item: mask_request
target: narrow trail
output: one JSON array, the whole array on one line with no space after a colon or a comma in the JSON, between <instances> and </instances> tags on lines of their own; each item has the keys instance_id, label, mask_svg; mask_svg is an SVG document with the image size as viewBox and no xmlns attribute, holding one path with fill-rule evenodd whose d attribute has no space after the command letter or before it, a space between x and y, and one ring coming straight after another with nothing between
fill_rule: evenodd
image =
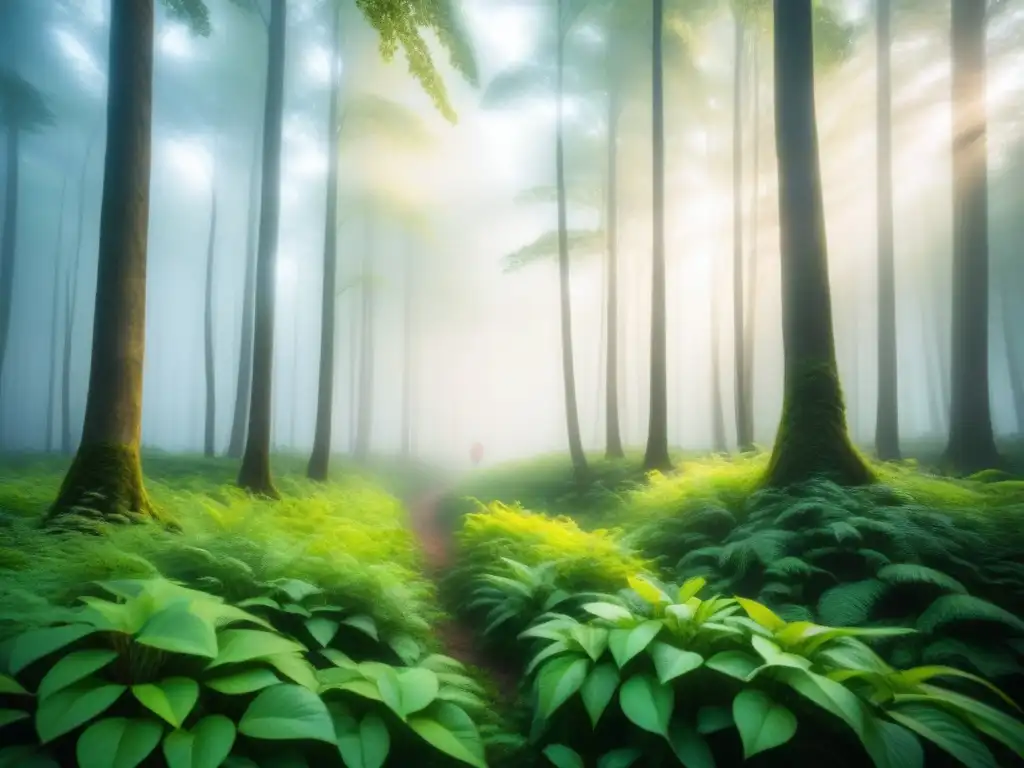
<instances>
[{"instance_id":1,"label":"narrow trail","mask_svg":"<svg viewBox=\"0 0 1024 768\"><path fill-rule=\"evenodd\" d=\"M411 526L421 544L425 556L427 575L437 583L454 564L454 547L450 536L445 533L438 518L438 510L446 490L437 489L420 494L408 506ZM515 697L518 682L516 673L482 652L476 632L469 626L455 617L441 624L438 629L443 644L449 655L463 663L483 670L491 676L505 701L510 701Z\"/></svg>"}]
</instances>

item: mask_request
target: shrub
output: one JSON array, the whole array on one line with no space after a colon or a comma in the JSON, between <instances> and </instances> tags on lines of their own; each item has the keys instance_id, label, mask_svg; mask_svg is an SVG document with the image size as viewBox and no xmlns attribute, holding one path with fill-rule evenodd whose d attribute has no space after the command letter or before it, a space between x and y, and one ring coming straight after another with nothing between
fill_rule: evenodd
<instances>
[{"instance_id":1,"label":"shrub","mask_svg":"<svg viewBox=\"0 0 1024 768\"><path fill-rule=\"evenodd\" d=\"M929 666L900 671L885 663L863 641L913 632L896 628L830 628L806 621L786 622L763 604L741 598L698 598L705 581L697 577L684 583L674 597L649 579L630 578L631 593L585 604L592 620L583 623L565 615L550 615L521 635L545 643L532 662L534 716L530 735L556 766L583 766L585 757L605 767L674 759L687 766L733 765L769 750L778 750L779 764L843 763L845 755L866 754L878 768L912 768L925 765L925 744L969 765L994 768L1006 761L993 755L984 738L1024 759L1024 724L984 701L934 684L936 678L964 679L995 700L1013 706L1004 694L981 678L947 666ZM844 737L853 750L843 750ZM797 729L807 721L813 729Z\"/></svg>"}]
</instances>

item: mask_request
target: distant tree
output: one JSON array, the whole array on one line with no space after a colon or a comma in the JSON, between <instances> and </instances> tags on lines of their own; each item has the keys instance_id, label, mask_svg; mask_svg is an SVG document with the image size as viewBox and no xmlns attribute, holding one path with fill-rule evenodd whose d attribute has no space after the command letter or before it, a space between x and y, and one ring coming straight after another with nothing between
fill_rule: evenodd
<instances>
[{"instance_id":1,"label":"distant tree","mask_svg":"<svg viewBox=\"0 0 1024 768\"><path fill-rule=\"evenodd\" d=\"M6 170L4 189L4 207L0 233L0 392L2 388L10 329L15 278L20 190L21 137L25 134L35 132L54 124L54 116L42 94L32 85L12 69L0 70L0 126L5 132L4 166Z\"/></svg>"},{"instance_id":2,"label":"distant tree","mask_svg":"<svg viewBox=\"0 0 1024 768\"><path fill-rule=\"evenodd\" d=\"M779 169L779 203L784 362L783 411L772 455L764 480L768 486L788 486L823 474L846 486L872 482L873 475L850 441L836 362L814 98L814 44L812 40L812 0L774 0L776 149Z\"/></svg>"},{"instance_id":3,"label":"distant tree","mask_svg":"<svg viewBox=\"0 0 1024 768\"><path fill-rule=\"evenodd\" d=\"M59 367L58 356L59 299L61 291L60 275L62 262L63 240L65 213L65 203L67 187L67 176L62 182L58 208L58 221L55 248L54 249L50 329L50 369L48 378L47 406L44 448L47 453L52 452L54 445L54 415L56 408L56 385Z\"/></svg>"},{"instance_id":4,"label":"distant tree","mask_svg":"<svg viewBox=\"0 0 1024 768\"><path fill-rule=\"evenodd\" d=\"M215 438L216 426L216 383L214 345L214 313L213 286L217 225L216 159L210 181L210 219L205 269L204 322L204 362L205 396L204 441L204 456L213 457L216 452Z\"/></svg>"}]
</instances>

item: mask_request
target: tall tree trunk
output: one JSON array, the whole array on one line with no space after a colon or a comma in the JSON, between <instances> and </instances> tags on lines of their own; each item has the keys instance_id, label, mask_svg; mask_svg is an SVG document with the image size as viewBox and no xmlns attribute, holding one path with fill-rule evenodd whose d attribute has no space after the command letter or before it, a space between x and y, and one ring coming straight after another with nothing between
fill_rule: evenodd
<instances>
[{"instance_id":1,"label":"tall tree trunk","mask_svg":"<svg viewBox=\"0 0 1024 768\"><path fill-rule=\"evenodd\" d=\"M753 106L752 125L753 139L752 156L753 180L751 196L751 223L749 269L747 283L744 334L744 355L743 364L746 392L745 396L749 433L752 443L755 439L754 374L755 368L757 300L758 296L759 224L760 158L760 77L758 34L753 34L752 39L752 89Z\"/></svg>"},{"instance_id":2,"label":"tall tree trunk","mask_svg":"<svg viewBox=\"0 0 1024 768\"><path fill-rule=\"evenodd\" d=\"M6 132L5 153L6 183L5 182L3 228L0 234L0 394L2 394L12 311L16 253L19 199L20 153L20 132L15 125L9 125Z\"/></svg>"},{"instance_id":3,"label":"tall tree trunk","mask_svg":"<svg viewBox=\"0 0 1024 768\"><path fill-rule=\"evenodd\" d=\"M606 458L617 459L624 457L620 424L619 401L619 356L618 352L619 332L618 201L618 120L621 109L619 92L620 84L617 73L611 72L609 83L608 108L606 225L607 229L606 302L606 369L605 402Z\"/></svg>"},{"instance_id":4,"label":"tall tree trunk","mask_svg":"<svg viewBox=\"0 0 1024 768\"><path fill-rule=\"evenodd\" d=\"M944 460L955 471L971 472L1000 465L1001 460L996 448L991 418L989 384L989 287L986 83L986 3L954 0L952 7L953 238L952 325L952 390L949 437Z\"/></svg>"},{"instance_id":5,"label":"tall tree trunk","mask_svg":"<svg viewBox=\"0 0 1024 768\"><path fill-rule=\"evenodd\" d=\"M560 305L562 359L565 407L570 456L577 481L582 482L587 474L587 460L583 449L578 410L574 365L570 284L570 269L568 243L564 145L564 54L567 10L565 0L558 0L557 6L558 22L556 26L558 34L556 60L557 79L556 96L556 180L557 190Z\"/></svg>"},{"instance_id":6,"label":"tall tree trunk","mask_svg":"<svg viewBox=\"0 0 1024 768\"><path fill-rule=\"evenodd\" d=\"M374 300L375 288L372 273L372 246L374 242L374 212L368 209L366 215L366 226L367 236L364 244L362 270L361 339L359 361L359 387L358 408L354 454L358 460L365 461L369 456L372 432L372 421L374 401L373 391L375 362L374 327L375 311Z\"/></svg>"},{"instance_id":7,"label":"tall tree trunk","mask_svg":"<svg viewBox=\"0 0 1024 768\"><path fill-rule=\"evenodd\" d=\"M215 456L216 393L213 318L214 314L213 291L214 263L216 241L217 215L216 177L215 170L211 177L211 209L206 263L205 282L204 356L205 384L204 456L211 457Z\"/></svg>"},{"instance_id":8,"label":"tall tree trunk","mask_svg":"<svg viewBox=\"0 0 1024 768\"><path fill-rule=\"evenodd\" d=\"M363 335L362 326L362 305L364 300L361 287L357 294L354 289L351 294L352 298L350 331L349 338L349 434L350 452L355 455L357 442L359 403L360 343Z\"/></svg>"},{"instance_id":9,"label":"tall tree trunk","mask_svg":"<svg viewBox=\"0 0 1024 768\"><path fill-rule=\"evenodd\" d=\"M245 265L243 281L243 298L240 346L232 427L227 454L230 458L241 458L245 444L249 412L253 359L254 314L256 287L257 235L260 212L260 159L262 151L262 129L257 132L253 145L253 156L250 168L248 212L246 235Z\"/></svg>"},{"instance_id":10,"label":"tall tree trunk","mask_svg":"<svg viewBox=\"0 0 1024 768\"><path fill-rule=\"evenodd\" d=\"M287 443L289 450L297 450L297 429L299 398L298 389L299 351L300 334L299 336L301 297L301 287L298 281L299 270L297 268L293 298L294 305L293 312L291 350L291 364L290 368L291 376L289 391L289 427Z\"/></svg>"},{"instance_id":11,"label":"tall tree trunk","mask_svg":"<svg viewBox=\"0 0 1024 768\"><path fill-rule=\"evenodd\" d=\"M1014 343L1017 334L1011 313L1012 309L1019 300L1014 293L1014 287L1011 279L1005 278L1001 283L1001 293L1000 310L1004 342L1006 350L1008 375L1015 417L1016 435L1024 435L1024 363L1019 346Z\"/></svg>"},{"instance_id":12,"label":"tall tree trunk","mask_svg":"<svg viewBox=\"0 0 1024 768\"><path fill-rule=\"evenodd\" d=\"M410 243L406 253L403 305L403 364L401 414L401 455L408 459L412 454L412 433L413 411L412 397L413 389L414 351L413 337L414 279L413 271L415 264Z\"/></svg>"},{"instance_id":13,"label":"tall tree trunk","mask_svg":"<svg viewBox=\"0 0 1024 768\"><path fill-rule=\"evenodd\" d=\"M281 154L286 34L286 0L271 0L268 40L267 79L265 103L261 205L257 264L252 379L247 441L238 478L238 485L253 493L274 498L280 497L271 479L270 456L276 270L279 226Z\"/></svg>"},{"instance_id":14,"label":"tall tree trunk","mask_svg":"<svg viewBox=\"0 0 1024 768\"><path fill-rule=\"evenodd\" d=\"M743 78L745 30L739 8L734 3L733 122L732 128L733 150L733 248L732 283L734 382L734 406L738 451L745 452L754 449L746 380L744 325L743 177L743 127L742 123L743 97Z\"/></svg>"},{"instance_id":15,"label":"tall tree trunk","mask_svg":"<svg viewBox=\"0 0 1024 768\"><path fill-rule=\"evenodd\" d=\"M851 443L847 429L844 404L836 362L815 112L812 28L812 0L774 0L775 115L779 181L780 247L784 356L784 386L783 411L773 451L764 480L770 486L786 486L826 475L842 485L870 483L874 476Z\"/></svg>"},{"instance_id":16,"label":"tall tree trunk","mask_svg":"<svg viewBox=\"0 0 1024 768\"><path fill-rule=\"evenodd\" d=\"M713 279L713 285L710 300L710 331L711 347L710 351L711 367L711 389L712 447L714 454L728 454L728 448L725 424L720 364L720 334L719 323L720 307L717 274Z\"/></svg>"},{"instance_id":17,"label":"tall tree trunk","mask_svg":"<svg viewBox=\"0 0 1024 768\"><path fill-rule=\"evenodd\" d=\"M892 173L891 66L891 0L876 0L877 26L877 181L878 317L877 406L875 436L876 455L883 460L896 460L900 458L899 433L897 340Z\"/></svg>"},{"instance_id":18,"label":"tall tree trunk","mask_svg":"<svg viewBox=\"0 0 1024 768\"><path fill-rule=\"evenodd\" d=\"M655 0L652 30L652 126L653 228L650 387L648 437L644 461L644 469L667 471L672 467L668 443L667 362L666 276L664 202L664 171L665 167L662 39L663 17L663 0Z\"/></svg>"},{"instance_id":19,"label":"tall tree trunk","mask_svg":"<svg viewBox=\"0 0 1024 768\"><path fill-rule=\"evenodd\" d=\"M942 353L943 346L940 340L937 320L934 310L938 297L932 296L928 305L925 304L925 297L922 297L920 306L922 333L922 346L925 355L927 375L935 394L929 394L936 401L933 407L932 422L937 432L942 433L947 429L946 421L949 413L949 402L945 386L946 374Z\"/></svg>"},{"instance_id":20,"label":"tall tree trunk","mask_svg":"<svg viewBox=\"0 0 1024 768\"><path fill-rule=\"evenodd\" d=\"M66 176L61 189L58 213L57 237L54 253L54 264L52 284L50 352L50 369L48 379L47 410L46 416L45 451L51 453L54 445L54 434L53 423L56 406L56 386L59 366L58 355L59 298L61 291L60 271L62 260L65 203L67 183Z\"/></svg>"},{"instance_id":21,"label":"tall tree trunk","mask_svg":"<svg viewBox=\"0 0 1024 768\"><path fill-rule=\"evenodd\" d=\"M154 0L113 3L110 28L106 151L100 227L100 237L90 379L81 443L50 512L50 519L87 510L104 518L119 513L144 518L153 512L144 487L140 457L146 302L146 272L149 206L154 20Z\"/></svg>"},{"instance_id":22,"label":"tall tree trunk","mask_svg":"<svg viewBox=\"0 0 1024 768\"><path fill-rule=\"evenodd\" d=\"M339 152L339 111L340 93L341 3L336 3L333 21L333 34L332 67L328 121L328 171L326 191L322 289L320 345L316 420L313 445L307 468L307 476L314 481L327 481L332 441L336 339L337 265L337 227Z\"/></svg>"}]
</instances>

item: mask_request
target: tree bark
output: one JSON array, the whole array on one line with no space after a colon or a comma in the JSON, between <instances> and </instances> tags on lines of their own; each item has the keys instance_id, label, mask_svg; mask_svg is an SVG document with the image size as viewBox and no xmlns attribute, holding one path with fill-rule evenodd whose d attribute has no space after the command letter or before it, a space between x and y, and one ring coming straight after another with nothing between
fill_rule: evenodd
<instances>
[{"instance_id":1,"label":"tree bark","mask_svg":"<svg viewBox=\"0 0 1024 768\"><path fill-rule=\"evenodd\" d=\"M878 389L875 436L875 447L878 458L884 460L896 460L900 459L899 429L897 338L892 173L891 64L891 0L876 0L877 26L876 36L877 50L877 236L878 262L877 385Z\"/></svg>"},{"instance_id":2,"label":"tree bark","mask_svg":"<svg viewBox=\"0 0 1024 768\"><path fill-rule=\"evenodd\" d=\"M349 340L349 413L348 435L351 455L355 455L356 449L358 427L360 360L360 343L363 335L362 326L362 304L364 300L361 290L351 292L352 301Z\"/></svg>"},{"instance_id":3,"label":"tree bark","mask_svg":"<svg viewBox=\"0 0 1024 768\"><path fill-rule=\"evenodd\" d=\"M850 441L836 362L815 112L812 29L812 0L774 0L775 121L779 176L780 247L784 356L784 385L783 412L770 462L763 480L767 486L784 487L824 475L845 486L872 482L873 475Z\"/></svg>"},{"instance_id":4,"label":"tree bark","mask_svg":"<svg viewBox=\"0 0 1024 768\"><path fill-rule=\"evenodd\" d=\"M668 442L667 367L666 268L665 249L664 172L665 168L662 36L663 22L663 0L654 0L652 47L652 166L653 237L650 386L648 437L644 461L644 469L666 471L672 468Z\"/></svg>"},{"instance_id":5,"label":"tree bark","mask_svg":"<svg viewBox=\"0 0 1024 768\"><path fill-rule=\"evenodd\" d=\"M5 151L5 161L6 175L4 198L3 230L0 234L0 394L3 389L4 375L13 305L13 291L15 271L19 200L20 154L20 130L14 125L9 125L6 132Z\"/></svg>"},{"instance_id":6,"label":"tree bark","mask_svg":"<svg viewBox=\"0 0 1024 768\"><path fill-rule=\"evenodd\" d=\"M624 458L619 409L619 358L618 349L619 331L618 200L618 122L621 109L619 91L620 85L617 72L609 74L607 158L607 208L606 215L607 239L606 292L605 425L606 457L610 459Z\"/></svg>"},{"instance_id":7,"label":"tree bark","mask_svg":"<svg viewBox=\"0 0 1024 768\"><path fill-rule=\"evenodd\" d=\"M720 363L720 333L719 324L720 308L718 272L717 265L713 267L712 288L710 298L710 329L711 389L712 449L715 454L728 454L728 448L725 424Z\"/></svg>"},{"instance_id":8,"label":"tree bark","mask_svg":"<svg viewBox=\"0 0 1024 768\"><path fill-rule=\"evenodd\" d=\"M560 308L562 359L565 407L569 449L575 477L578 482L584 481L588 472L586 456L583 449L578 410L574 365L567 221L567 211L564 146L564 43L566 32L564 20L566 15L565 0L558 0L557 7L558 20L556 25L558 37L556 49L556 182L557 188Z\"/></svg>"},{"instance_id":9,"label":"tree bark","mask_svg":"<svg viewBox=\"0 0 1024 768\"><path fill-rule=\"evenodd\" d=\"M1016 435L1024 434L1024 363L1019 347L1014 344L1016 332L1011 313L1013 307L1018 300L1014 293L1013 282L1006 277L1002 282L1000 308L1003 335L1007 358L1008 375L1015 417Z\"/></svg>"},{"instance_id":10,"label":"tree bark","mask_svg":"<svg viewBox=\"0 0 1024 768\"><path fill-rule=\"evenodd\" d=\"M944 459L952 470L969 473L1002 465L995 443L991 417L989 385L989 267L985 34L986 30L986 3L954 0L952 10L953 240L951 399L949 437Z\"/></svg>"},{"instance_id":11,"label":"tree bark","mask_svg":"<svg viewBox=\"0 0 1024 768\"><path fill-rule=\"evenodd\" d=\"M100 227L100 237L90 380L81 442L49 515L51 521L73 514L112 519L120 515L132 520L150 517L154 512L144 488L140 455L146 303L146 266L149 206L153 70L154 0L113 3L110 29L106 151Z\"/></svg>"},{"instance_id":12,"label":"tree bark","mask_svg":"<svg viewBox=\"0 0 1024 768\"><path fill-rule=\"evenodd\" d=\"M227 454L230 458L241 458L245 443L249 410L253 359L254 316L257 249L257 230L260 213L260 159L262 147L262 130L259 130L253 142L253 156L250 173L248 215L246 234L246 258L244 274L242 317L240 346L232 427Z\"/></svg>"},{"instance_id":13,"label":"tree bark","mask_svg":"<svg viewBox=\"0 0 1024 768\"><path fill-rule=\"evenodd\" d=\"M58 222L56 243L54 251L54 262L51 305L50 368L48 380L47 407L45 433L45 450L48 454L54 450L54 414L57 406L56 399L57 382L59 366L58 354L59 300L61 290L60 271L62 259L65 204L67 183L65 178L61 190L58 212Z\"/></svg>"},{"instance_id":14,"label":"tree bark","mask_svg":"<svg viewBox=\"0 0 1024 768\"><path fill-rule=\"evenodd\" d=\"M332 73L328 121L328 171L326 192L321 317L320 351L316 418L313 446L307 468L307 476L314 481L327 481L332 442L336 336L337 268L337 225L339 158L339 129L338 120L340 93L341 3L336 3L333 21Z\"/></svg>"},{"instance_id":15,"label":"tree bark","mask_svg":"<svg viewBox=\"0 0 1024 768\"><path fill-rule=\"evenodd\" d=\"M733 121L733 155L732 159L733 167L733 302L734 407L738 450L744 452L754 449L746 380L744 326L743 199L743 131L742 127L744 46L745 38L745 27L739 10L734 4Z\"/></svg>"},{"instance_id":16,"label":"tree bark","mask_svg":"<svg viewBox=\"0 0 1024 768\"><path fill-rule=\"evenodd\" d=\"M216 390L213 317L214 313L213 292L214 263L216 240L217 214L216 178L215 173L211 176L211 207L205 275L204 340L205 398L204 442L204 456L212 457L216 454L215 437L216 413Z\"/></svg>"},{"instance_id":17,"label":"tree bark","mask_svg":"<svg viewBox=\"0 0 1024 768\"><path fill-rule=\"evenodd\" d=\"M267 82L265 101L260 224L257 260L252 378L247 441L238 478L239 486L257 495L278 498L279 494L272 482L270 464L276 271L279 227L281 146L284 97L286 10L286 0L271 0L268 39Z\"/></svg>"},{"instance_id":18,"label":"tree bark","mask_svg":"<svg viewBox=\"0 0 1024 768\"><path fill-rule=\"evenodd\" d=\"M753 141L752 154L753 180L751 196L751 223L749 269L747 284L744 333L744 382L746 389L745 399L747 410L749 434L752 443L756 437L755 425L754 379L756 342L756 325L758 290L759 228L760 152L760 74L758 35L754 34L752 38L752 86L753 110L752 123Z\"/></svg>"},{"instance_id":19,"label":"tree bark","mask_svg":"<svg viewBox=\"0 0 1024 768\"><path fill-rule=\"evenodd\" d=\"M374 343L375 329L374 282L372 274L372 246L374 242L374 213L367 209L366 218L366 226L367 236L364 244L362 270L361 338L359 360L359 384L358 407L354 455L358 461L368 460L371 445L374 398L375 347Z\"/></svg>"}]
</instances>

